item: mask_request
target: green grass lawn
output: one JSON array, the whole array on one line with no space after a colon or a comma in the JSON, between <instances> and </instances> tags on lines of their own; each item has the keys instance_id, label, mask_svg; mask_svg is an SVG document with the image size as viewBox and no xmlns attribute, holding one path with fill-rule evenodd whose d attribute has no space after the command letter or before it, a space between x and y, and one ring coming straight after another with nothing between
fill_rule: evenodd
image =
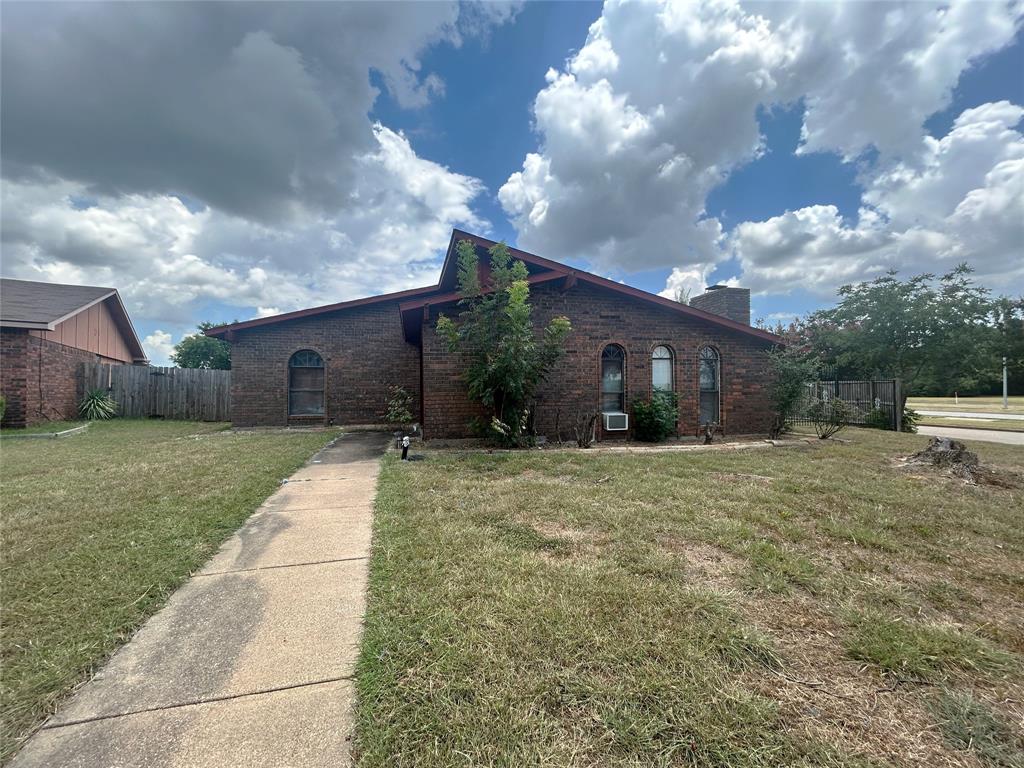
<instances>
[{"instance_id":1,"label":"green grass lawn","mask_svg":"<svg viewBox=\"0 0 1024 768\"><path fill-rule=\"evenodd\" d=\"M893 458L924 446L925 437L850 428L840 436L850 442L748 451L634 453L541 451L486 454L424 449L425 461L405 464L386 458L377 503L368 611L358 671L357 754L360 766L782 766L787 765L1022 766L1024 757L1019 725L1024 717L1024 509L1024 450L978 442L971 446L1015 488L972 485L894 466Z\"/></svg>"},{"instance_id":2,"label":"green grass lawn","mask_svg":"<svg viewBox=\"0 0 1024 768\"><path fill-rule=\"evenodd\" d=\"M958 401L952 397L912 397L907 399L907 405L914 409L961 411L1024 414L1024 396L1014 396L1008 398L1008 409L1002 409L1002 396L979 396L975 397L960 397Z\"/></svg>"},{"instance_id":3,"label":"green grass lawn","mask_svg":"<svg viewBox=\"0 0 1024 768\"><path fill-rule=\"evenodd\" d=\"M2 442L2 600L2 687L3 734L1 758L9 758L19 742L100 662L128 638L272 491L335 433L231 433L222 424L117 420L93 424L86 433L57 440L17 440Z\"/></svg>"}]
</instances>

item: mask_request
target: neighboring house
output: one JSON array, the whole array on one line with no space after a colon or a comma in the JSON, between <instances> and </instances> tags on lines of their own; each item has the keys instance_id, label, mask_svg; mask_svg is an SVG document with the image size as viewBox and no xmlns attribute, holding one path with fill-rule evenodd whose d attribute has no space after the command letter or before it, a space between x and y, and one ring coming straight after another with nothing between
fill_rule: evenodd
<instances>
[{"instance_id":1,"label":"neighboring house","mask_svg":"<svg viewBox=\"0 0 1024 768\"><path fill-rule=\"evenodd\" d=\"M661 388L675 390L679 400L678 433L695 435L701 423L716 422L730 434L766 433L770 425L767 350L781 339L749 325L749 290L715 286L688 306L512 248L510 252L528 266L534 321L539 329L557 315L566 315L573 324L562 359L539 389L534 418L538 433L553 436L557 419L564 437L569 438L576 412L603 412L598 431L602 439L626 436L632 432L631 403ZM382 423L391 386L400 385L413 395L417 418L427 438L469 436L471 420L482 413L467 397L459 354L450 354L435 328L439 313L458 314L456 243L467 238L477 246L483 279L492 241L457 230L453 233L438 285L330 305L211 328L206 334L227 339L232 345L232 417L236 426ZM623 425L621 414L630 414L628 430L610 429Z\"/></svg>"},{"instance_id":2,"label":"neighboring house","mask_svg":"<svg viewBox=\"0 0 1024 768\"><path fill-rule=\"evenodd\" d=\"M117 291L110 288L54 284L3 278L0 283L0 393L6 398L5 427L22 427L49 420L73 418L78 414L77 370L80 362L147 364L145 353Z\"/></svg>"}]
</instances>

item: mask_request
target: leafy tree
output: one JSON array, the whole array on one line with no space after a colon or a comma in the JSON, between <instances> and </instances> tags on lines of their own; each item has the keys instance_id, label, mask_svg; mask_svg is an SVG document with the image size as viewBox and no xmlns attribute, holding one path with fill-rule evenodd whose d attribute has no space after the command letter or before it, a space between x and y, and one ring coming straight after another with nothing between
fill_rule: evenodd
<instances>
[{"instance_id":1,"label":"leafy tree","mask_svg":"<svg viewBox=\"0 0 1024 768\"><path fill-rule=\"evenodd\" d=\"M486 430L501 442L516 445L524 444L530 404L537 387L563 352L564 342L571 329L568 318L558 317L550 322L538 338L533 326L526 266L520 261L512 259L506 246L502 242L489 248L490 264L489 286L481 286L478 260L474 245L464 239L458 243L458 281L461 311L457 321L443 315L438 320L437 329L452 353L462 353L467 359L466 379L470 397L487 407L491 418Z\"/></svg>"},{"instance_id":2,"label":"leafy tree","mask_svg":"<svg viewBox=\"0 0 1024 768\"><path fill-rule=\"evenodd\" d=\"M186 336L174 346L174 352L171 356L171 362L181 368L197 368L229 370L231 366L229 343L220 339L204 335L204 331L215 326L214 322L201 322L198 326L199 332Z\"/></svg>"},{"instance_id":3,"label":"leafy tree","mask_svg":"<svg viewBox=\"0 0 1024 768\"><path fill-rule=\"evenodd\" d=\"M986 354L987 359L993 361L994 367L988 368L989 376L981 383L988 391L1001 393L1002 383L1001 358L1006 356L1009 387L1011 394L1024 394L1024 296L1013 299L1006 297L1000 297L993 302L991 315L993 328Z\"/></svg>"},{"instance_id":4,"label":"leafy tree","mask_svg":"<svg viewBox=\"0 0 1024 768\"><path fill-rule=\"evenodd\" d=\"M790 428L792 418L796 415L807 393L806 385L817 377L820 365L817 359L806 351L795 346L773 348L769 353L770 366L773 374L769 391L769 395L774 411L772 424L770 429L771 437L776 438Z\"/></svg>"},{"instance_id":5,"label":"leafy tree","mask_svg":"<svg viewBox=\"0 0 1024 768\"><path fill-rule=\"evenodd\" d=\"M849 376L865 377L891 376L901 379L905 396L931 385L946 387L952 382L968 379L992 362L985 359L985 340L991 333L990 317L992 306L987 289L974 285L969 266L961 265L936 281L933 274L923 274L900 281L893 272L869 282L844 286L839 290L840 301L835 308L815 312L800 326L797 335L825 361L834 363Z\"/></svg>"}]
</instances>

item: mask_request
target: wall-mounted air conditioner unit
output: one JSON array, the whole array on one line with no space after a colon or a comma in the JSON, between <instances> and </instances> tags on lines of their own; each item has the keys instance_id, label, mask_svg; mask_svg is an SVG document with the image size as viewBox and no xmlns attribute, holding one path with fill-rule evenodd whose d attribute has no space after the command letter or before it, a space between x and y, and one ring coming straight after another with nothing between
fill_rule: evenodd
<instances>
[{"instance_id":1,"label":"wall-mounted air conditioner unit","mask_svg":"<svg viewBox=\"0 0 1024 768\"><path fill-rule=\"evenodd\" d=\"M603 426L605 431L624 431L628 429L628 415L625 413L603 413Z\"/></svg>"}]
</instances>

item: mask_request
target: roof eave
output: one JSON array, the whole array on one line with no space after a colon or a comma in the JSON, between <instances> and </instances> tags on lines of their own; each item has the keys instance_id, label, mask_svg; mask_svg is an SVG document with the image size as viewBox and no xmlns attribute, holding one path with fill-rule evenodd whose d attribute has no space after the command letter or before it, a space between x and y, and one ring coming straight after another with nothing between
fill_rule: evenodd
<instances>
[{"instance_id":1,"label":"roof eave","mask_svg":"<svg viewBox=\"0 0 1024 768\"><path fill-rule=\"evenodd\" d=\"M234 332L329 313L407 297L429 293L438 290L438 285L417 288L326 305L235 323L220 325L209 328L204 331L205 335L218 338Z\"/></svg>"},{"instance_id":2,"label":"roof eave","mask_svg":"<svg viewBox=\"0 0 1024 768\"><path fill-rule=\"evenodd\" d=\"M55 330L55 323L49 323L29 321L7 320L1 320L0 327L33 330Z\"/></svg>"}]
</instances>

